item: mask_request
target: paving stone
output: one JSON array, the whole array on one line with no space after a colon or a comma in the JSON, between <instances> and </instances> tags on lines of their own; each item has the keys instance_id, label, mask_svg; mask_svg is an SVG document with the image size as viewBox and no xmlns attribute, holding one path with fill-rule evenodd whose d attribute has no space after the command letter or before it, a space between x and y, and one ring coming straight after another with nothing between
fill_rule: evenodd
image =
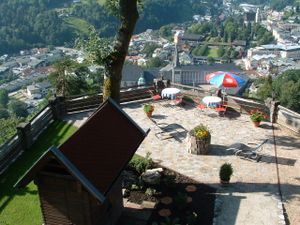
<instances>
[{"instance_id":1,"label":"paving stone","mask_svg":"<svg viewBox=\"0 0 300 225\"><path fill-rule=\"evenodd\" d=\"M149 209L154 209L156 205L156 202L144 201L143 200L142 204L141 204L144 209L146 208Z\"/></svg>"},{"instance_id":2,"label":"paving stone","mask_svg":"<svg viewBox=\"0 0 300 225\"><path fill-rule=\"evenodd\" d=\"M165 117L159 119L155 119L157 123L176 126L179 126L188 132L197 125L201 123L207 126L211 132L211 146L209 154L198 156L187 153L186 148L186 140L172 137L171 139L163 140L158 139L155 135L155 131L160 129L153 122L146 117L140 103L130 103L123 106L124 111L128 113L131 118L144 129L151 128L150 132L138 149L136 153L144 157L148 151L151 153L151 158L162 165L187 176L198 182L208 184L216 188L220 188L219 179L219 169L222 163L228 162L232 164L234 171L231 181L231 186L225 189L232 194L223 199L221 214L218 216L219 220L223 220L219 225L226 224L226 217L235 219L235 224L278 224L278 215L282 215L281 209L277 207L278 201L278 197L270 198L270 196L277 196L278 189L276 167L274 163L257 162L252 160L246 160L236 156L233 153L229 154L225 149L232 145L238 143L257 145L264 139L273 139L273 129L258 128L254 127L247 114L242 114L234 118L230 118L226 117L222 118L216 115L214 111L209 109L202 112L197 111L197 109L191 109L176 107L165 107L160 104L155 103L155 115L165 115ZM295 166L279 165L280 175L282 184L289 184L281 186L284 197L289 200L285 204L291 224L300 224L299 209L299 195L292 198L290 197L298 193L296 189L299 185L299 176L300 148L300 138L287 133L279 127L276 127L275 131L277 147L277 152L280 157L291 158L297 160ZM263 149L262 153L274 158L275 154L273 142L268 142ZM83 117L78 116L75 118L70 117L69 121L75 122L76 125L83 123ZM231 213L227 212L228 207L233 205L238 204L238 211ZM267 127L272 127L271 123L266 122L262 123Z\"/></svg>"}]
</instances>

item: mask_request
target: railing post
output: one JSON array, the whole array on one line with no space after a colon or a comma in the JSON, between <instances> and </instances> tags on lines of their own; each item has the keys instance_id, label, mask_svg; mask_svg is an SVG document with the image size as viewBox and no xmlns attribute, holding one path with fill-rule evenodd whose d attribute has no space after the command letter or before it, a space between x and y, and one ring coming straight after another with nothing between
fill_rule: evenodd
<instances>
[{"instance_id":1,"label":"railing post","mask_svg":"<svg viewBox=\"0 0 300 225\"><path fill-rule=\"evenodd\" d=\"M265 102L266 106L269 107L270 112L269 119L270 117L270 122L275 123L276 123L278 115L278 107L280 103L279 101L273 100L270 98L268 98Z\"/></svg>"},{"instance_id":2,"label":"railing post","mask_svg":"<svg viewBox=\"0 0 300 225\"><path fill-rule=\"evenodd\" d=\"M67 109L66 111L65 97L61 96L57 96L56 98L53 98L49 100L49 104L54 118L57 119L64 119L62 118L66 115Z\"/></svg>"},{"instance_id":3,"label":"railing post","mask_svg":"<svg viewBox=\"0 0 300 225\"><path fill-rule=\"evenodd\" d=\"M33 140L31 132L31 124L29 123L21 123L17 125L17 132L18 136L20 139L23 147L27 150L32 146L33 142Z\"/></svg>"}]
</instances>

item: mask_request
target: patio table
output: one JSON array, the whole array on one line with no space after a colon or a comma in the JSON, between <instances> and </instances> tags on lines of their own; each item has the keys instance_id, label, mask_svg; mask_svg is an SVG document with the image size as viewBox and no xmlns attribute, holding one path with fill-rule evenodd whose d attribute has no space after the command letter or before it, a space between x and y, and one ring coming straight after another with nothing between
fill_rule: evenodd
<instances>
[{"instance_id":1,"label":"patio table","mask_svg":"<svg viewBox=\"0 0 300 225\"><path fill-rule=\"evenodd\" d=\"M209 107L215 107L221 103L222 101L223 100L219 97L215 96L207 96L202 99L203 103L204 103Z\"/></svg>"},{"instance_id":2,"label":"patio table","mask_svg":"<svg viewBox=\"0 0 300 225\"><path fill-rule=\"evenodd\" d=\"M162 98L175 99L176 97L180 92L180 90L176 88L166 88L162 90L161 94Z\"/></svg>"}]
</instances>

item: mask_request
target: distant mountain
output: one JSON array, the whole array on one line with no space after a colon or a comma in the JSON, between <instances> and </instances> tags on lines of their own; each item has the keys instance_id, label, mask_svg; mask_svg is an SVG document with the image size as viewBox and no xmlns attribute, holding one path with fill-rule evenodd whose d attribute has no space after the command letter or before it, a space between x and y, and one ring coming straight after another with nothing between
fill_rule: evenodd
<instances>
[{"instance_id":1,"label":"distant mountain","mask_svg":"<svg viewBox=\"0 0 300 225\"><path fill-rule=\"evenodd\" d=\"M117 20L109 14L104 6L104 0L6 0L0 2L0 54L17 52L22 49L55 45L72 45L76 37L87 34L89 25L93 25L100 31L102 36L114 36L117 25ZM163 25L191 20L194 14L204 14L208 10L213 9L213 3L220 1L218 0L213 2L207 1L203 3L193 0L143 0L141 9L140 18L136 28L136 32L140 32L150 28L157 29ZM211 10L212 14L216 11Z\"/></svg>"}]
</instances>

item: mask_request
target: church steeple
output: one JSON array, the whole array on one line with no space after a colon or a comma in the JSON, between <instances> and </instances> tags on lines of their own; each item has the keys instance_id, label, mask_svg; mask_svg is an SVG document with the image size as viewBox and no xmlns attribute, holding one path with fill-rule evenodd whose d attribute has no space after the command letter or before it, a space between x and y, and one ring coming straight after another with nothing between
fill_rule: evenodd
<instances>
[{"instance_id":1,"label":"church steeple","mask_svg":"<svg viewBox=\"0 0 300 225\"><path fill-rule=\"evenodd\" d=\"M178 52L177 43L175 46L174 56L173 63L174 68L181 66L180 65Z\"/></svg>"}]
</instances>

